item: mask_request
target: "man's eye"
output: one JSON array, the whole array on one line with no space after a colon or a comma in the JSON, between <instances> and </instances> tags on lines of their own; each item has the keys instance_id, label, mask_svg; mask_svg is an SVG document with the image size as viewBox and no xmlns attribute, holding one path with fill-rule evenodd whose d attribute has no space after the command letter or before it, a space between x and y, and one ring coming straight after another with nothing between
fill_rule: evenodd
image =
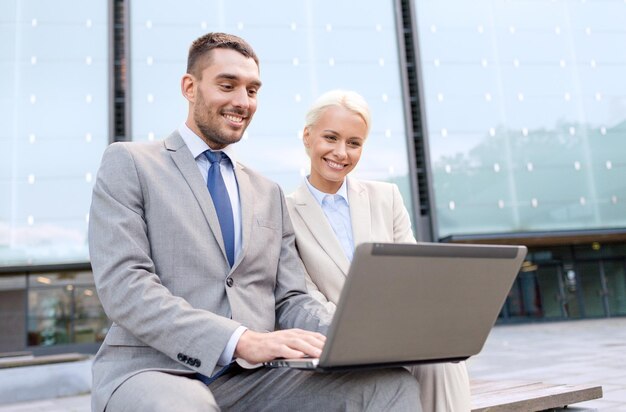
<instances>
[{"instance_id":1,"label":"man's eye","mask_svg":"<svg viewBox=\"0 0 626 412\"><path fill-rule=\"evenodd\" d=\"M233 86L229 84L220 84L220 88L224 90L229 90L233 89Z\"/></svg>"},{"instance_id":2,"label":"man's eye","mask_svg":"<svg viewBox=\"0 0 626 412\"><path fill-rule=\"evenodd\" d=\"M248 92L249 95L252 96L256 96L258 92L258 90L254 89L249 89Z\"/></svg>"},{"instance_id":3,"label":"man's eye","mask_svg":"<svg viewBox=\"0 0 626 412\"><path fill-rule=\"evenodd\" d=\"M328 135L324 136L325 139L331 141L335 141L336 139L336 137L331 135Z\"/></svg>"}]
</instances>

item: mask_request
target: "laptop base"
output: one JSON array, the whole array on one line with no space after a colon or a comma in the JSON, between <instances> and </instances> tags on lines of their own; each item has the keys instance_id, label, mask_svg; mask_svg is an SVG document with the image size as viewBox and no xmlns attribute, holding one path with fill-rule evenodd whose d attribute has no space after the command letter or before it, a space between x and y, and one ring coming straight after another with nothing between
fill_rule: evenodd
<instances>
[{"instance_id":1,"label":"laptop base","mask_svg":"<svg viewBox=\"0 0 626 412\"><path fill-rule=\"evenodd\" d=\"M320 366L318 358L279 359L264 363L264 366L274 368L284 368L284 367L296 369L330 372L337 371L346 371L363 370L387 368L401 367L414 365L436 363L456 363L467 360L469 356L465 357L423 360L406 362L398 362L374 364L343 365L331 366Z\"/></svg>"}]
</instances>

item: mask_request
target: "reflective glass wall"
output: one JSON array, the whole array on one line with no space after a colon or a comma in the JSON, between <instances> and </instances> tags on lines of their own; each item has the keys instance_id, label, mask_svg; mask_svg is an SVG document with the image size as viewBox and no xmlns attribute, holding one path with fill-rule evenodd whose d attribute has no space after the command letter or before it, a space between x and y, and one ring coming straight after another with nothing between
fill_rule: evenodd
<instances>
[{"instance_id":1,"label":"reflective glass wall","mask_svg":"<svg viewBox=\"0 0 626 412\"><path fill-rule=\"evenodd\" d=\"M621 0L592 1L576 0L531 1L519 0L501 1L415 0L421 64L439 236L469 234L624 227L626 223L626 57L622 51L626 42L626 3Z\"/></svg>"},{"instance_id":2,"label":"reflective glass wall","mask_svg":"<svg viewBox=\"0 0 626 412\"><path fill-rule=\"evenodd\" d=\"M101 155L109 140L108 119L108 83L107 0L72 1L68 0L3 0L0 4L0 123L0 199L0 266L16 266L88 261L86 234L92 183L99 165Z\"/></svg>"},{"instance_id":3,"label":"reflective glass wall","mask_svg":"<svg viewBox=\"0 0 626 412\"><path fill-rule=\"evenodd\" d=\"M63 344L76 344L98 342L102 342L110 325L110 321L103 312L95 290L92 272L84 272L62 271L54 273L32 273L27 276L28 287L27 334L27 343L29 347L40 346L49 346Z\"/></svg>"},{"instance_id":4,"label":"reflective glass wall","mask_svg":"<svg viewBox=\"0 0 626 412\"><path fill-rule=\"evenodd\" d=\"M609 244L605 245L595 242L589 245L564 246L538 249L530 248L527 259L508 297L501 314L501 320L552 319L572 319L621 316L626 315L626 244Z\"/></svg>"},{"instance_id":5,"label":"reflective glass wall","mask_svg":"<svg viewBox=\"0 0 626 412\"><path fill-rule=\"evenodd\" d=\"M103 340L111 323L105 315L95 290L93 277L88 264L83 264L84 271L79 268L55 270L51 268L32 272L0 272L0 338L0 353L28 351L35 353L44 353L68 351L94 351Z\"/></svg>"},{"instance_id":6,"label":"reflective glass wall","mask_svg":"<svg viewBox=\"0 0 626 412\"><path fill-rule=\"evenodd\" d=\"M187 103L180 93L180 80L185 71L187 51L192 40L209 31L223 31L241 36L253 46L259 57L263 86L260 92L257 113L242 142L236 145L237 156L244 163L279 183L287 193L293 191L308 172L308 159L303 149L301 135L306 110L315 98L325 91L336 88L351 89L361 93L369 102L373 117L372 129L361 161L355 173L360 178L393 181L399 184L407 206L411 210L408 171L408 160L394 10L392 1L368 2L367 6L358 7L353 3L327 0L285 1L230 0L210 1L181 0L175 3L162 3L156 8L150 0L137 0L130 3L131 43L132 139L137 141L163 139L186 119Z\"/></svg>"}]
</instances>

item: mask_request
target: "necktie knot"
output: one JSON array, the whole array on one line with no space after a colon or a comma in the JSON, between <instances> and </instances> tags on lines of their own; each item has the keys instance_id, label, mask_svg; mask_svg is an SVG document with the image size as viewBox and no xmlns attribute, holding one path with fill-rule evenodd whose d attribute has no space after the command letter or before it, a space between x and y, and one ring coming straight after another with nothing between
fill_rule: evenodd
<instances>
[{"instance_id":1,"label":"necktie knot","mask_svg":"<svg viewBox=\"0 0 626 412\"><path fill-rule=\"evenodd\" d=\"M206 150L204 153L206 157L212 165L216 163L217 161L218 165L225 157L224 153L220 151L216 151Z\"/></svg>"}]
</instances>

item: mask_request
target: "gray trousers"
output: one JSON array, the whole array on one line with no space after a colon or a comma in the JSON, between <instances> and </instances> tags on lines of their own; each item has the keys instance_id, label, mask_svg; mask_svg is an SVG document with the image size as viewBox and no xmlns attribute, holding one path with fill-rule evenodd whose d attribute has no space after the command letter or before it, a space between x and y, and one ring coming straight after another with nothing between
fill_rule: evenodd
<instances>
[{"instance_id":1,"label":"gray trousers","mask_svg":"<svg viewBox=\"0 0 626 412\"><path fill-rule=\"evenodd\" d=\"M200 381L181 376L155 371L142 372L125 381L113 394L106 408L107 412L213 411L324 411L421 411L418 385L414 377L403 368L367 371L320 373L288 369L269 369L263 368L246 370L235 367L232 372L227 373L207 386Z\"/></svg>"}]
</instances>

